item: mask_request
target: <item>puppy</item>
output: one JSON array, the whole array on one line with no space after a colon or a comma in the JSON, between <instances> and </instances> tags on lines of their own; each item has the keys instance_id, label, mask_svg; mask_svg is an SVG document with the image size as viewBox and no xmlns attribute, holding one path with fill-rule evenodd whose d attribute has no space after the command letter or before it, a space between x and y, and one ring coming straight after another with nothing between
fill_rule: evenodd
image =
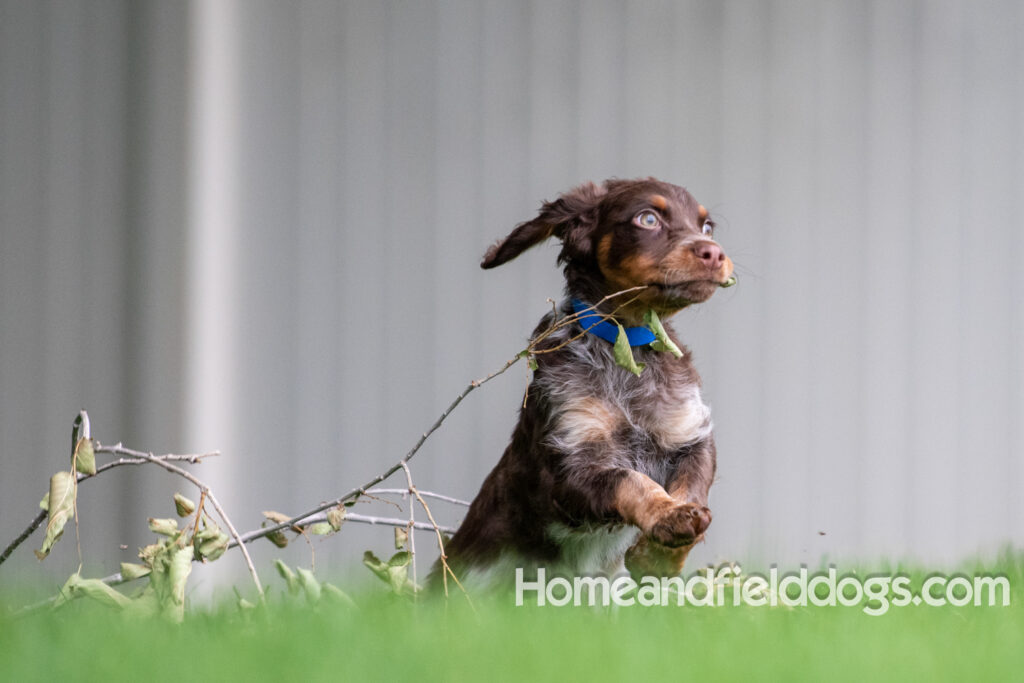
<instances>
[{"instance_id":1,"label":"puppy","mask_svg":"<svg viewBox=\"0 0 1024 683\"><path fill-rule=\"evenodd\" d=\"M543 205L538 217L520 225L486 252L481 265L486 269L501 265L552 236L562 241L559 258L566 279L566 298L534 331L532 348L536 366L519 419L503 457L484 482L459 529L445 548L449 565L465 586L493 587L513 581L516 566L530 576L543 566L547 576L614 575L626 567L634 576L679 574L691 546L702 538L712 518L706 502L717 464L709 410L701 400L700 381L687 351L667 324L663 332L682 350L677 357L650 333L650 310L663 319L688 306L705 301L720 287L734 283L732 263L713 238L714 225L705 209L685 189L651 178L639 180L609 180L602 185L584 184ZM627 336L636 365L632 372L615 358L620 324ZM439 581L437 566L431 581Z\"/></svg>"}]
</instances>

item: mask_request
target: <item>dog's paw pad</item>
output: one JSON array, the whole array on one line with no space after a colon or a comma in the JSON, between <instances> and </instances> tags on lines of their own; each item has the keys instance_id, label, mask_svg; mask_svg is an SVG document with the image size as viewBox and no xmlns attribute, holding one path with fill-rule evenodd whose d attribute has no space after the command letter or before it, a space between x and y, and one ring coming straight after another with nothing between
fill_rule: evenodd
<instances>
[{"instance_id":1,"label":"dog's paw pad","mask_svg":"<svg viewBox=\"0 0 1024 683\"><path fill-rule=\"evenodd\" d=\"M672 508L654 525L649 535L656 542L671 547L677 547L692 544L707 528L711 521L711 513L707 507L688 504L682 504Z\"/></svg>"}]
</instances>

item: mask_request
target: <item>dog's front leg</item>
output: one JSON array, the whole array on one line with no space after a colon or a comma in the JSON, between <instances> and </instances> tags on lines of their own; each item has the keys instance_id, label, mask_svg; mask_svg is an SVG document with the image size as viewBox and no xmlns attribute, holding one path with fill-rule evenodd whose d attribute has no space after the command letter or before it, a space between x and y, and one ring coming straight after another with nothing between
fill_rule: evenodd
<instances>
[{"instance_id":1,"label":"dog's front leg","mask_svg":"<svg viewBox=\"0 0 1024 683\"><path fill-rule=\"evenodd\" d=\"M681 572L687 557L694 544L703 538L703 534L712 519L707 507L708 493L715 474L715 446L712 437L706 441L689 448L681 458L667 488L667 492L676 503L701 510L702 527L689 543L674 546L660 542L651 535L642 536L627 552L625 559L626 567L636 579L645 576L676 576Z\"/></svg>"}]
</instances>

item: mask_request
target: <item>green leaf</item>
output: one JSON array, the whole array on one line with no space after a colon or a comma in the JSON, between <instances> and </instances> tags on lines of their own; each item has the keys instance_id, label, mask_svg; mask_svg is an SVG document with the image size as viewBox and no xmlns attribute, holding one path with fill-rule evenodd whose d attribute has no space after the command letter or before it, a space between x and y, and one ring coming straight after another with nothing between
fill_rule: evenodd
<instances>
[{"instance_id":1,"label":"green leaf","mask_svg":"<svg viewBox=\"0 0 1024 683\"><path fill-rule=\"evenodd\" d=\"M151 568L145 565L133 563L126 563L122 562L120 565L120 571L122 578L129 581L149 575L151 572Z\"/></svg>"},{"instance_id":2,"label":"green leaf","mask_svg":"<svg viewBox=\"0 0 1024 683\"><path fill-rule=\"evenodd\" d=\"M396 552L389 560L387 565L390 567L405 567L409 565L413 555L407 551Z\"/></svg>"},{"instance_id":3,"label":"green leaf","mask_svg":"<svg viewBox=\"0 0 1024 683\"><path fill-rule=\"evenodd\" d=\"M195 511L196 507L195 503L188 498L179 493L174 493L174 499L177 515L183 518L192 515Z\"/></svg>"},{"instance_id":4,"label":"green leaf","mask_svg":"<svg viewBox=\"0 0 1024 683\"><path fill-rule=\"evenodd\" d=\"M394 537L395 548L400 550L405 547L408 541L408 533L407 529L400 527L394 527Z\"/></svg>"},{"instance_id":5,"label":"green leaf","mask_svg":"<svg viewBox=\"0 0 1024 683\"><path fill-rule=\"evenodd\" d=\"M176 536L179 532L177 521L172 518L149 518L148 522L150 530L158 534L170 537Z\"/></svg>"},{"instance_id":6,"label":"green leaf","mask_svg":"<svg viewBox=\"0 0 1024 683\"><path fill-rule=\"evenodd\" d=\"M41 500L39 506L43 511L48 511L49 507L49 492L47 492Z\"/></svg>"},{"instance_id":7,"label":"green leaf","mask_svg":"<svg viewBox=\"0 0 1024 683\"><path fill-rule=\"evenodd\" d=\"M106 606L120 610L130 606L131 600L126 596L120 593L99 579L82 579L76 572L65 586L72 599L82 596L92 599Z\"/></svg>"},{"instance_id":8,"label":"green leaf","mask_svg":"<svg viewBox=\"0 0 1024 683\"><path fill-rule=\"evenodd\" d=\"M280 575L286 582L290 594L296 595L302 588L296 575L282 560L278 559L274 563L275 567Z\"/></svg>"},{"instance_id":9,"label":"green leaf","mask_svg":"<svg viewBox=\"0 0 1024 683\"><path fill-rule=\"evenodd\" d=\"M723 288L727 288L737 284L737 279L734 274L725 282L719 286Z\"/></svg>"},{"instance_id":10,"label":"green leaf","mask_svg":"<svg viewBox=\"0 0 1024 683\"><path fill-rule=\"evenodd\" d=\"M193 541L195 560L212 561L218 559L227 549L230 539L217 525L207 520L208 525L195 534Z\"/></svg>"},{"instance_id":11,"label":"green leaf","mask_svg":"<svg viewBox=\"0 0 1024 683\"><path fill-rule=\"evenodd\" d=\"M72 457L77 472L87 475L96 475L96 470L94 445L91 439L83 438L78 443Z\"/></svg>"},{"instance_id":12,"label":"green leaf","mask_svg":"<svg viewBox=\"0 0 1024 683\"><path fill-rule=\"evenodd\" d=\"M48 495L48 522L42 547L35 552L38 559L42 560L48 555L53 546L62 535L65 525L74 515L75 500L77 492L77 477L74 472L66 471L59 471L50 478L50 489Z\"/></svg>"},{"instance_id":13,"label":"green leaf","mask_svg":"<svg viewBox=\"0 0 1024 683\"><path fill-rule=\"evenodd\" d=\"M388 581L393 591L397 594L401 594L404 590L408 581L408 566L388 567Z\"/></svg>"},{"instance_id":14,"label":"green leaf","mask_svg":"<svg viewBox=\"0 0 1024 683\"><path fill-rule=\"evenodd\" d=\"M528 359L528 365L530 370L536 372L538 369L538 362L535 356L530 356Z\"/></svg>"},{"instance_id":15,"label":"green leaf","mask_svg":"<svg viewBox=\"0 0 1024 683\"><path fill-rule=\"evenodd\" d=\"M328 535L335 532L335 530L331 524L327 522L320 522L309 525L305 530L314 535Z\"/></svg>"},{"instance_id":16,"label":"green leaf","mask_svg":"<svg viewBox=\"0 0 1024 683\"><path fill-rule=\"evenodd\" d=\"M321 593L321 588L320 584L311 571L301 568L297 568L298 577L298 581L300 585L305 592L307 599L310 604L315 604L320 601Z\"/></svg>"},{"instance_id":17,"label":"green leaf","mask_svg":"<svg viewBox=\"0 0 1024 683\"><path fill-rule=\"evenodd\" d=\"M191 547L181 547L171 546L168 559L167 586L168 590L161 601L162 613L177 622L183 621L184 615L185 587L192 568L193 551Z\"/></svg>"},{"instance_id":18,"label":"green leaf","mask_svg":"<svg viewBox=\"0 0 1024 683\"><path fill-rule=\"evenodd\" d=\"M617 364L638 376L641 374L646 365L642 363L636 363L631 350L626 332L620 323L618 326L618 334L613 349L614 358Z\"/></svg>"},{"instance_id":19,"label":"green leaf","mask_svg":"<svg viewBox=\"0 0 1024 683\"><path fill-rule=\"evenodd\" d=\"M363 561L364 565L368 567L370 571L383 581L388 582L388 565L383 562L371 551L364 551Z\"/></svg>"},{"instance_id":20,"label":"green leaf","mask_svg":"<svg viewBox=\"0 0 1024 683\"><path fill-rule=\"evenodd\" d=\"M338 506L328 510L326 514L327 521L335 531L339 531L344 521L346 513L346 508L342 506Z\"/></svg>"},{"instance_id":21,"label":"green leaf","mask_svg":"<svg viewBox=\"0 0 1024 683\"><path fill-rule=\"evenodd\" d=\"M649 309L645 314L644 323L655 335L658 341L651 347L659 351L667 351L677 358L681 358L684 354L671 339L664 328L657 314L653 309Z\"/></svg>"}]
</instances>

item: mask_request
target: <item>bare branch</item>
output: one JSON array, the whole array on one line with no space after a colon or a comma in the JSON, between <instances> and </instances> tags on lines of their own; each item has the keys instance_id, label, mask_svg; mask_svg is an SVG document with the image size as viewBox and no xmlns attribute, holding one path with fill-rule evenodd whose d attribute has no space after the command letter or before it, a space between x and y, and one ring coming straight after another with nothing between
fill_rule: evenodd
<instances>
[{"instance_id":1,"label":"bare branch","mask_svg":"<svg viewBox=\"0 0 1024 683\"><path fill-rule=\"evenodd\" d=\"M120 466L145 464L151 462L149 459L132 455L139 452L123 448L120 444L110 447L104 447L97 445L93 452L126 456L96 467L96 474L90 475L78 473L77 478L77 484L93 479L103 472ZM8 545L0 555L0 564L7 560L14 550L32 535L47 519L47 510L41 510L21 534ZM212 452L204 454L167 454L152 456L155 460L170 461L186 461L192 463L200 463L204 458L218 456L220 452Z\"/></svg>"},{"instance_id":2,"label":"bare branch","mask_svg":"<svg viewBox=\"0 0 1024 683\"><path fill-rule=\"evenodd\" d=\"M462 506L469 507L471 503L467 501L442 494L418 489L420 495L426 498L431 498ZM410 494L406 489L388 488L375 488L367 491L366 494L383 495L400 495L404 497Z\"/></svg>"},{"instance_id":3,"label":"bare branch","mask_svg":"<svg viewBox=\"0 0 1024 683\"><path fill-rule=\"evenodd\" d=\"M240 536L213 492L205 483L187 471L165 460L161 460L152 454L136 451L117 446L122 451L126 454L136 458L141 458L154 464L172 473L179 475L195 485L210 502L228 528L229 532L241 550L258 593L262 602L264 595L263 589L251 557L241 541Z\"/></svg>"}]
</instances>

